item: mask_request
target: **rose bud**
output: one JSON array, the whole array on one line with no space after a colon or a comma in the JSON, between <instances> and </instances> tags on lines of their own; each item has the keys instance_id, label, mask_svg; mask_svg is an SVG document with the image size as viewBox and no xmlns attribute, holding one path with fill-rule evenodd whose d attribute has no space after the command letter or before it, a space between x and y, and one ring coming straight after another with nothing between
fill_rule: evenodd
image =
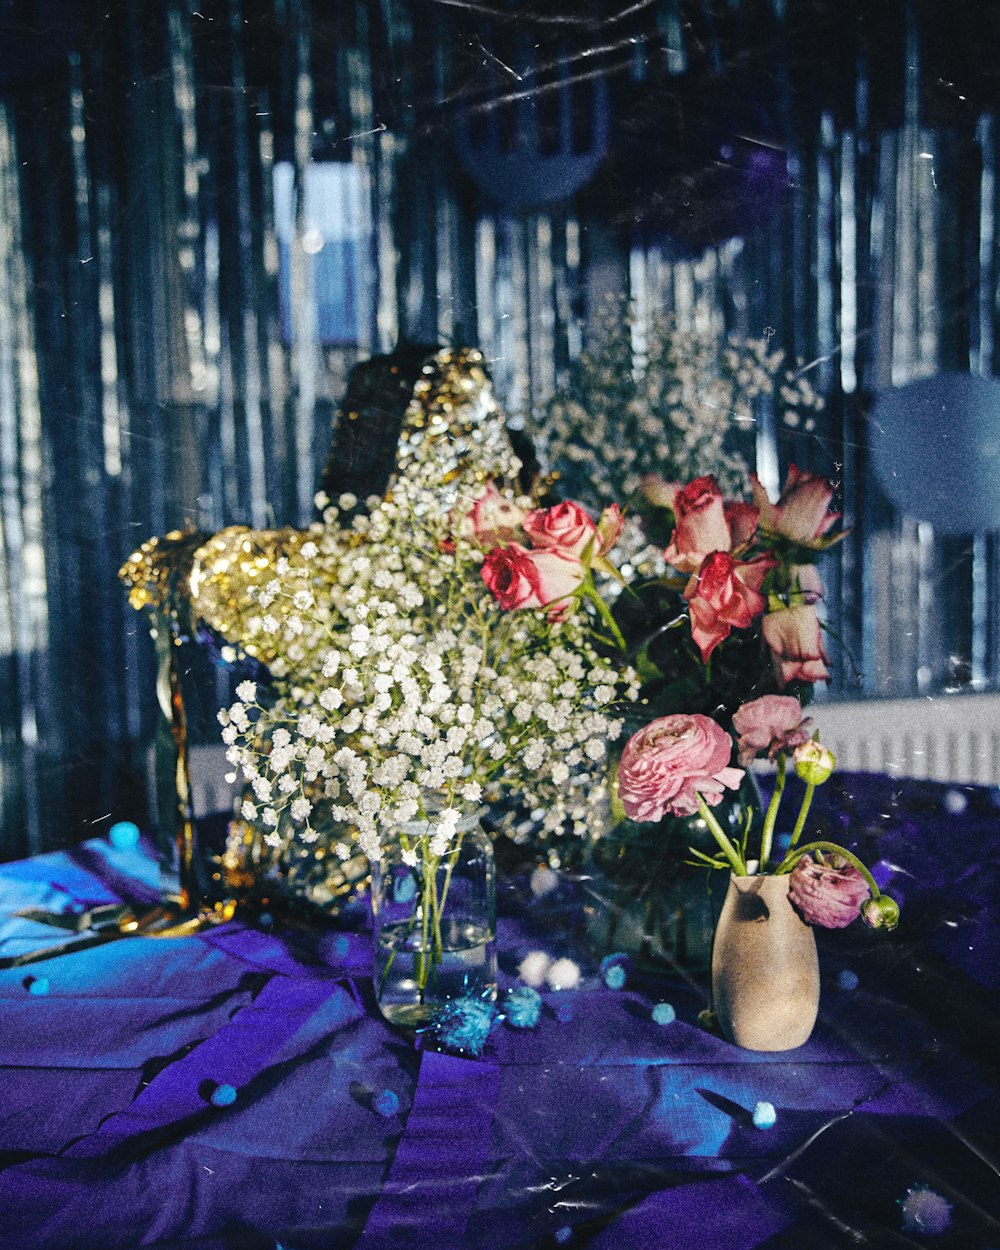
<instances>
[{"instance_id":1,"label":"rose bud","mask_svg":"<svg viewBox=\"0 0 1000 1250\"><path fill-rule=\"evenodd\" d=\"M862 905L861 911L862 919L870 928L884 928L888 931L894 930L898 924L900 913L899 906L893 898L885 894L881 894L877 897L870 899Z\"/></svg>"},{"instance_id":2,"label":"rose bud","mask_svg":"<svg viewBox=\"0 0 1000 1250\"><path fill-rule=\"evenodd\" d=\"M836 760L831 751L816 740L809 740L796 747L793 753L793 759L796 775L807 784L815 786L825 783L834 771Z\"/></svg>"},{"instance_id":3,"label":"rose bud","mask_svg":"<svg viewBox=\"0 0 1000 1250\"><path fill-rule=\"evenodd\" d=\"M729 552L732 548L732 537L726 517L723 499L715 478L711 474L694 479L677 492L674 499L675 529L664 555L666 561L681 572L694 573L701 567L706 557L713 552Z\"/></svg>"}]
</instances>

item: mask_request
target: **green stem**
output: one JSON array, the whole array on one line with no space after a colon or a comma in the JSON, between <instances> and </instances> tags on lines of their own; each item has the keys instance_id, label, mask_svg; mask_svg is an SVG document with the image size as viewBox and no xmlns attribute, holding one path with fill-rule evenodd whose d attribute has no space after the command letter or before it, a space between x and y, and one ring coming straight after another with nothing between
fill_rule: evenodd
<instances>
[{"instance_id":1,"label":"green stem","mask_svg":"<svg viewBox=\"0 0 1000 1250\"><path fill-rule=\"evenodd\" d=\"M623 635L610 609L597 590L592 574L589 574L583 585L583 590L586 595L595 605L601 618L610 630L618 646L623 653L628 649Z\"/></svg>"},{"instance_id":2,"label":"green stem","mask_svg":"<svg viewBox=\"0 0 1000 1250\"><path fill-rule=\"evenodd\" d=\"M787 769L785 754L780 753L777 760L777 770L774 788L765 816L761 838L760 861L760 871L765 871L770 855L774 830L778 812L785 786Z\"/></svg>"},{"instance_id":3,"label":"green stem","mask_svg":"<svg viewBox=\"0 0 1000 1250\"><path fill-rule=\"evenodd\" d=\"M815 790L815 784L811 782L807 784L799 814L790 839L789 851L795 848L802 833Z\"/></svg>"},{"instance_id":4,"label":"green stem","mask_svg":"<svg viewBox=\"0 0 1000 1250\"><path fill-rule=\"evenodd\" d=\"M825 851L839 855L858 870L867 883L873 899L880 898L880 890L867 867L852 853L841 846L831 842L817 841L808 844L794 851L790 850L776 870L774 875L785 875L791 871L800 859L814 851Z\"/></svg>"},{"instance_id":5,"label":"green stem","mask_svg":"<svg viewBox=\"0 0 1000 1250\"><path fill-rule=\"evenodd\" d=\"M746 865L706 803L702 795L698 793L698 810L736 875L741 876L747 875Z\"/></svg>"}]
</instances>

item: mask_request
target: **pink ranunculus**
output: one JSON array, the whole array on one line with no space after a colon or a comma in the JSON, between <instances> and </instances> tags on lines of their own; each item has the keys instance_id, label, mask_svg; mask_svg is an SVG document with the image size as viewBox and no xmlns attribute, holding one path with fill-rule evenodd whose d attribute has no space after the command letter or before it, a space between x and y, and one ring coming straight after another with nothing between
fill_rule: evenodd
<instances>
[{"instance_id":1,"label":"pink ranunculus","mask_svg":"<svg viewBox=\"0 0 1000 1250\"><path fill-rule=\"evenodd\" d=\"M489 482L483 494L478 497L464 519L461 528L462 535L469 538L485 551L502 544L514 543L524 538L522 524L526 513L515 502L507 498L498 490L493 482Z\"/></svg>"},{"instance_id":2,"label":"pink ranunculus","mask_svg":"<svg viewBox=\"0 0 1000 1250\"><path fill-rule=\"evenodd\" d=\"M558 549L529 551L518 543L493 548L487 555L481 569L483 580L501 607L506 610L550 608L550 619L559 619L570 606L570 598L579 587L586 574L578 557Z\"/></svg>"},{"instance_id":3,"label":"pink ranunculus","mask_svg":"<svg viewBox=\"0 0 1000 1250\"><path fill-rule=\"evenodd\" d=\"M827 928L844 928L859 916L862 904L869 896L869 886L860 872L837 855L831 854L822 858L821 863L806 855L799 859L790 875L789 898L807 923Z\"/></svg>"},{"instance_id":4,"label":"pink ranunculus","mask_svg":"<svg viewBox=\"0 0 1000 1250\"><path fill-rule=\"evenodd\" d=\"M742 705L733 715L733 725L738 735L738 751L740 763L745 766L764 751L772 761L780 751L793 749L808 741L813 720L804 716L799 700L791 696L765 695Z\"/></svg>"},{"instance_id":5,"label":"pink ranunculus","mask_svg":"<svg viewBox=\"0 0 1000 1250\"><path fill-rule=\"evenodd\" d=\"M765 614L762 621L763 636L771 652L779 684L783 687L793 680L812 682L829 679L828 658L823 647L821 629L814 604L801 604Z\"/></svg>"},{"instance_id":6,"label":"pink ranunculus","mask_svg":"<svg viewBox=\"0 0 1000 1250\"><path fill-rule=\"evenodd\" d=\"M685 817L697 812L699 793L711 807L720 802L725 788L737 789L743 777L743 770L730 766L732 743L730 736L711 718L698 714L679 714L657 718L635 733L626 744L620 760L618 778L619 795L626 814L633 820L655 822L668 813Z\"/></svg>"},{"instance_id":7,"label":"pink ranunculus","mask_svg":"<svg viewBox=\"0 0 1000 1250\"><path fill-rule=\"evenodd\" d=\"M769 554L755 557L748 561L740 562L726 552L714 552L705 558L697 573L690 579L683 595L689 606L693 640L700 650L703 662L707 660L714 648L728 636L732 628L748 628L766 607L766 601L760 590L767 573L775 567L776 559Z\"/></svg>"},{"instance_id":8,"label":"pink ranunculus","mask_svg":"<svg viewBox=\"0 0 1000 1250\"><path fill-rule=\"evenodd\" d=\"M772 504L763 486L755 475L750 475L754 502L760 510L760 524L764 530L780 535L804 546L812 545L822 538L841 515L828 510L835 489L828 479L790 465L785 484L777 504Z\"/></svg>"},{"instance_id":9,"label":"pink ranunculus","mask_svg":"<svg viewBox=\"0 0 1000 1250\"><path fill-rule=\"evenodd\" d=\"M665 560L681 572L696 573L708 555L714 552L729 552L732 547L732 538L725 514L723 499L715 478L711 474L694 479L676 493L674 501L675 528L664 556Z\"/></svg>"},{"instance_id":10,"label":"pink ranunculus","mask_svg":"<svg viewBox=\"0 0 1000 1250\"><path fill-rule=\"evenodd\" d=\"M595 535L596 527L593 520L585 510L573 501L563 501L549 508L532 510L525 515L522 527L536 548L558 548L579 557Z\"/></svg>"},{"instance_id":11,"label":"pink ranunculus","mask_svg":"<svg viewBox=\"0 0 1000 1250\"><path fill-rule=\"evenodd\" d=\"M750 543L756 532L759 521L759 509L753 504L739 501L725 502L724 512L730 532L733 549L744 547Z\"/></svg>"}]
</instances>

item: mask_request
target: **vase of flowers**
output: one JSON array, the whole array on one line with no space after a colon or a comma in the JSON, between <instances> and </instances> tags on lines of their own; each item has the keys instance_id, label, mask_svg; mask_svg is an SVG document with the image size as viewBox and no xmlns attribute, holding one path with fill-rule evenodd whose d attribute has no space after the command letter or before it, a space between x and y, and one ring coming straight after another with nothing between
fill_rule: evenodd
<instances>
[{"instance_id":1,"label":"vase of flowers","mask_svg":"<svg viewBox=\"0 0 1000 1250\"><path fill-rule=\"evenodd\" d=\"M373 865L372 886L375 950L373 976L376 999L383 1016L395 1025L417 1029L427 1024L446 1001L469 994L494 1000L497 989L495 927L495 866L493 846L476 809L455 815L454 825L442 826L440 804L429 800L424 806L430 814L424 819L405 822L382 839L381 854Z\"/></svg>"},{"instance_id":2,"label":"vase of flowers","mask_svg":"<svg viewBox=\"0 0 1000 1250\"><path fill-rule=\"evenodd\" d=\"M596 520L571 501L543 508L468 464L442 480L436 456L416 457L386 495L347 528L326 523L280 562L273 577L254 591L261 629L271 631L272 680L266 689L249 688L221 717L231 757L250 787L242 817L260 824L276 844L289 835L306 847L317 844L315 788L321 789L326 816L346 831L331 852L347 861L359 846L372 863L376 953L373 975L378 1003L389 1021L418 1027L442 1000L469 988L495 993L492 854L478 825L478 809L510 795L543 833L583 837L607 807L607 751L624 726L620 708L637 694L635 675L620 659L621 639L594 575L611 575L609 555L621 531L620 513L610 507Z\"/></svg>"},{"instance_id":3,"label":"vase of flowers","mask_svg":"<svg viewBox=\"0 0 1000 1250\"><path fill-rule=\"evenodd\" d=\"M665 810L681 815L699 811L717 846L714 856L692 847L691 854L709 867L729 871L728 891L716 931L712 960L713 1009L725 1036L736 1044L753 1050L783 1050L804 1044L812 1031L818 1005L819 975L812 926L843 927L859 916L871 927L893 929L898 921L898 905L880 890L865 865L850 850L828 841L801 842L815 788L830 777L836 761L814 734L798 700L792 696L763 696L739 708L732 721L741 765L764 753L777 763L776 778L754 856L749 849L749 822L743 836L733 840L712 812L726 791L740 785L744 769L732 766L733 738L718 722L701 714L669 716L657 719L627 741L619 769L619 793L626 812L637 821L658 819ZM789 758L806 787L788 843L777 854L775 834Z\"/></svg>"}]
</instances>

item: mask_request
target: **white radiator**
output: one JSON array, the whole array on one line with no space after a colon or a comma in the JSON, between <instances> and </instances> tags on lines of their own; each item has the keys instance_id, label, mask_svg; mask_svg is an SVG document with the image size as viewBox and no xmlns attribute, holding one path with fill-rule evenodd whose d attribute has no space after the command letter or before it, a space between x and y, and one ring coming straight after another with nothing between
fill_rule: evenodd
<instances>
[{"instance_id":1,"label":"white radiator","mask_svg":"<svg viewBox=\"0 0 1000 1250\"><path fill-rule=\"evenodd\" d=\"M889 700L868 700L813 703L808 710L825 744L836 754L838 770L886 773L895 776L963 783L1000 784L1000 694L975 694Z\"/></svg>"}]
</instances>

